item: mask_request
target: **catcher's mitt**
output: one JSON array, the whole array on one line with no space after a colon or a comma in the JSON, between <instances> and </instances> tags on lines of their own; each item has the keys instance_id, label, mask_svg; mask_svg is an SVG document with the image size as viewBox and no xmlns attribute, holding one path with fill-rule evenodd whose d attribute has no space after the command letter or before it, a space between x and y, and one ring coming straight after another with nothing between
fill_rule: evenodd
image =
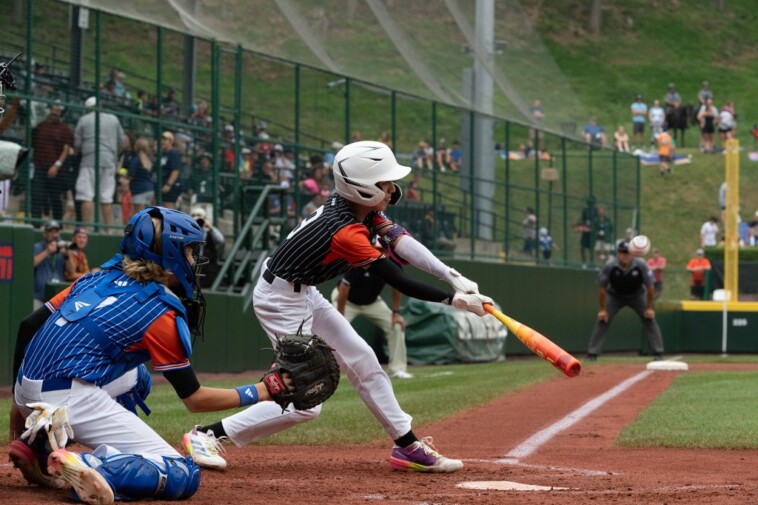
<instances>
[{"instance_id":1,"label":"catcher's mitt","mask_svg":"<svg viewBox=\"0 0 758 505\"><path fill-rule=\"evenodd\" d=\"M333 350L321 337L299 334L286 336L278 340L275 351L274 362L262 380L273 400L284 409L291 403L298 410L310 409L326 401L337 389L340 376L339 367L333 354ZM289 373L295 386L294 390L288 390L282 377L282 373Z\"/></svg>"}]
</instances>

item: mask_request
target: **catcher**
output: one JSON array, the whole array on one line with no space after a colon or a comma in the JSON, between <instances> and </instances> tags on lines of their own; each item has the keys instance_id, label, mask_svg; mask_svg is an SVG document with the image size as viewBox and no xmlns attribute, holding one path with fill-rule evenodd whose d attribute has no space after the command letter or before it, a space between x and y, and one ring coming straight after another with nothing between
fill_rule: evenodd
<instances>
[{"instance_id":1,"label":"catcher","mask_svg":"<svg viewBox=\"0 0 758 505\"><path fill-rule=\"evenodd\" d=\"M77 498L87 503L108 504L117 499L129 500L153 497L164 500L186 499L194 494L199 486L200 470L190 457L183 457L138 417L124 407L142 403L150 388L150 376L141 364L151 359L154 370L162 372L190 412L223 410L272 400L269 389L277 387L281 396L291 393L295 383L286 370L273 371L265 386L262 382L227 390L201 386L188 360L191 354L191 334L202 334L204 300L196 282L206 258L196 255L204 233L190 215L160 207L151 207L136 214L127 225L121 244L122 255L117 255L98 272L87 274L24 320L19 331L16 354L19 367L15 389L15 408L27 415L25 432L10 444L9 457L30 483L52 488L72 487ZM96 450L79 454L64 449L70 439Z\"/></svg>"},{"instance_id":2,"label":"catcher","mask_svg":"<svg viewBox=\"0 0 758 505\"><path fill-rule=\"evenodd\" d=\"M403 411L394 395L391 381L380 365L372 349L337 310L316 288L318 284L342 275L351 268L365 268L407 296L451 305L484 316L483 303L493 303L490 298L479 294L477 285L443 263L399 225L390 221L384 213L387 206L398 202L403 194L396 182L409 174L410 168L398 164L393 153L384 143L362 140L343 147L336 155L333 167L336 189L327 202L302 221L266 261L253 293L254 310L259 322L272 340L278 335L293 334L302 323L304 332L318 334L334 349L338 362L364 403L394 442L389 462L393 469L427 472L453 472L463 467L462 461L445 457L433 447L431 437L419 439L411 429L411 416ZM196 427L184 436L184 446L200 466L225 469L226 463L219 451L218 438L227 437L238 447L318 417L322 405L306 410L282 409L272 403L261 403L210 425ZM402 264L411 264L449 283L453 289L442 289L411 278L387 256L393 256ZM370 239L378 235L384 251L375 250Z\"/></svg>"}]
</instances>

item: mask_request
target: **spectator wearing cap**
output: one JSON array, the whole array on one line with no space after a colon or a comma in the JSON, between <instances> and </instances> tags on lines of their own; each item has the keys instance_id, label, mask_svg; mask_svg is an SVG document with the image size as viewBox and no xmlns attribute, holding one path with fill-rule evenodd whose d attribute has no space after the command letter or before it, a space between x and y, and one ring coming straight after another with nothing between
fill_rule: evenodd
<instances>
[{"instance_id":1,"label":"spectator wearing cap","mask_svg":"<svg viewBox=\"0 0 758 505\"><path fill-rule=\"evenodd\" d=\"M711 89L708 81L703 81L700 89L698 93L698 99L700 106L705 105L708 99L713 99L713 93Z\"/></svg>"},{"instance_id":2,"label":"spectator wearing cap","mask_svg":"<svg viewBox=\"0 0 758 505\"><path fill-rule=\"evenodd\" d=\"M255 136L260 139L265 140L270 139L270 135L267 131L267 122L261 121L256 125L255 130Z\"/></svg>"},{"instance_id":3,"label":"spectator wearing cap","mask_svg":"<svg viewBox=\"0 0 758 505\"><path fill-rule=\"evenodd\" d=\"M180 195L183 189L183 185L180 177L183 165L179 151L175 148L174 136L172 132L168 131L164 131L161 136L161 155L160 162L162 178L161 176L160 186L156 188L156 195L160 195L162 199L162 205L168 208L175 209Z\"/></svg>"},{"instance_id":4,"label":"spectator wearing cap","mask_svg":"<svg viewBox=\"0 0 758 505\"><path fill-rule=\"evenodd\" d=\"M162 100L161 107L162 114L165 118L170 119L177 119L180 115L180 105L176 98L176 91L173 87L169 87L167 91L166 97Z\"/></svg>"},{"instance_id":5,"label":"spectator wearing cap","mask_svg":"<svg viewBox=\"0 0 758 505\"><path fill-rule=\"evenodd\" d=\"M197 279L201 287L210 287L216 279L221 268L219 261L222 257L225 240L223 233L217 228L213 226L211 219L204 208L200 206L195 206L190 211L191 216L203 230L204 236L204 243L201 247L199 254L208 258L208 264L205 269L205 274Z\"/></svg>"},{"instance_id":6,"label":"spectator wearing cap","mask_svg":"<svg viewBox=\"0 0 758 505\"><path fill-rule=\"evenodd\" d=\"M31 203L31 214L33 218L41 218L43 214L51 215L54 219L59 220L63 218L63 202L67 190L63 168L74 144L74 136L71 127L61 120L65 109L61 103L51 103L48 117L32 130L32 160L34 168L34 175L32 180Z\"/></svg>"},{"instance_id":7,"label":"spectator wearing cap","mask_svg":"<svg viewBox=\"0 0 758 505\"><path fill-rule=\"evenodd\" d=\"M324 152L323 160L324 168L329 172L332 168L336 154L343 146L343 144L339 142L335 141L331 143L331 150L325 153Z\"/></svg>"},{"instance_id":8,"label":"spectator wearing cap","mask_svg":"<svg viewBox=\"0 0 758 505\"><path fill-rule=\"evenodd\" d=\"M662 359L663 347L661 332L655 317L654 303L655 293L654 285L655 279L653 273L643 259L633 257L629 252L629 240L621 240L617 246L615 258L611 258L601 269L597 278L599 309L596 322L589 342L587 360L594 361L602 353L603 345L611 323L618 312L624 307L628 307L635 311L642 322L644 331L655 360Z\"/></svg>"},{"instance_id":9,"label":"spectator wearing cap","mask_svg":"<svg viewBox=\"0 0 758 505\"><path fill-rule=\"evenodd\" d=\"M632 141L633 145L641 148L644 144L644 133L646 121L648 114L648 108L641 94L637 94L635 100L631 105L632 120L633 124Z\"/></svg>"},{"instance_id":10,"label":"spectator wearing cap","mask_svg":"<svg viewBox=\"0 0 758 505\"><path fill-rule=\"evenodd\" d=\"M34 256L33 260L34 268L34 306L35 310L39 308L43 305L45 298L45 287L48 282L59 282L64 280L64 266L65 260L64 256L66 249L60 241L60 231L61 227L59 222L55 220L48 220L43 227L43 240L34 244L33 250Z\"/></svg>"},{"instance_id":11,"label":"spectator wearing cap","mask_svg":"<svg viewBox=\"0 0 758 505\"><path fill-rule=\"evenodd\" d=\"M97 168L99 181L98 193L101 210L101 219L105 224L112 225L114 218L113 207L116 179L116 170L120 154L124 146L124 131L117 117L109 113L94 111L97 102L95 97L90 97L85 101L86 113L78 120L74 133L74 147L81 155L80 167L75 186L75 200L80 203L81 221L88 223L94 222L95 183L96 179L95 172ZM96 112L99 116L99 131L96 131ZM96 149L98 156L96 167Z\"/></svg>"},{"instance_id":12,"label":"spectator wearing cap","mask_svg":"<svg viewBox=\"0 0 758 505\"><path fill-rule=\"evenodd\" d=\"M664 98L665 111L667 116L671 113L672 110L676 109L680 106L682 102L680 94L676 90L676 85L671 81L668 85L668 90Z\"/></svg>"},{"instance_id":13,"label":"spectator wearing cap","mask_svg":"<svg viewBox=\"0 0 758 505\"><path fill-rule=\"evenodd\" d=\"M65 256L64 277L66 281L71 282L75 281L84 275L90 272L100 270L97 268L90 270L88 259L84 251L88 242L88 233L85 227L76 227L72 235L72 239L67 249Z\"/></svg>"},{"instance_id":14,"label":"spectator wearing cap","mask_svg":"<svg viewBox=\"0 0 758 505\"><path fill-rule=\"evenodd\" d=\"M694 257L690 259L686 267L689 272L691 272L691 300L703 300L705 297L706 272L711 271L711 263L705 256L703 249L696 249Z\"/></svg>"}]
</instances>

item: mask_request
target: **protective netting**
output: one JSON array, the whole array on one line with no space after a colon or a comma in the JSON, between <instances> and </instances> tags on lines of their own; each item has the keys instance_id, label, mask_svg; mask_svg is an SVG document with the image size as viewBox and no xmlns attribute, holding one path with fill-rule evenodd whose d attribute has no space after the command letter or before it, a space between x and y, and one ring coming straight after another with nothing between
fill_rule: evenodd
<instances>
[{"instance_id":1,"label":"protective netting","mask_svg":"<svg viewBox=\"0 0 758 505\"><path fill-rule=\"evenodd\" d=\"M517 0L499 0L494 3L493 39L483 42L477 40L476 2L451 0L257 0L251 1L223 0L64 0L70 3L162 26L179 32L236 44L253 51L293 61L455 106L477 108L469 85L465 84L464 74L476 65L492 79L492 115L532 122L531 107L538 98L545 113L543 124L546 129L575 136L577 124L583 125L588 115L537 32L533 29L529 17Z\"/></svg>"}]
</instances>

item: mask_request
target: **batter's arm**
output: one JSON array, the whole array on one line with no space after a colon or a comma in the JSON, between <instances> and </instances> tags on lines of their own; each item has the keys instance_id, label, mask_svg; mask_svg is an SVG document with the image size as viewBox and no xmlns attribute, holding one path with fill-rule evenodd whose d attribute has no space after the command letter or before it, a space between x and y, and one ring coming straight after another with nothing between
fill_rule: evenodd
<instances>
[{"instance_id":1,"label":"batter's arm","mask_svg":"<svg viewBox=\"0 0 758 505\"><path fill-rule=\"evenodd\" d=\"M371 273L376 275L381 278L389 285L407 296L422 300L445 303L450 304L454 293L443 290L421 281L412 278L406 275L403 270L389 259L384 257L372 262L368 268Z\"/></svg>"}]
</instances>

